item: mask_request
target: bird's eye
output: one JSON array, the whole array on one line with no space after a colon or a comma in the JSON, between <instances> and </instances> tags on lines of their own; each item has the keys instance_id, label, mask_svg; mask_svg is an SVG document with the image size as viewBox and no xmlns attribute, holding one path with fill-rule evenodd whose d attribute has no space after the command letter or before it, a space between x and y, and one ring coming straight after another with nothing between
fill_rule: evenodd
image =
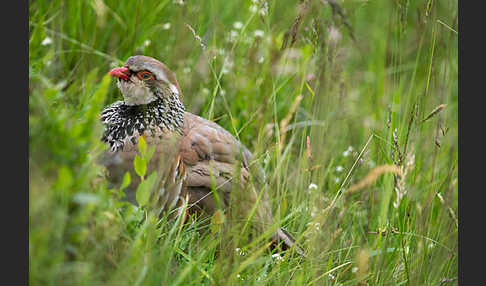
<instances>
[{"instance_id":1,"label":"bird's eye","mask_svg":"<svg viewBox=\"0 0 486 286\"><path fill-rule=\"evenodd\" d=\"M137 74L137 75L140 80L148 80L153 78L153 77L152 73L151 73L147 71L142 71Z\"/></svg>"}]
</instances>

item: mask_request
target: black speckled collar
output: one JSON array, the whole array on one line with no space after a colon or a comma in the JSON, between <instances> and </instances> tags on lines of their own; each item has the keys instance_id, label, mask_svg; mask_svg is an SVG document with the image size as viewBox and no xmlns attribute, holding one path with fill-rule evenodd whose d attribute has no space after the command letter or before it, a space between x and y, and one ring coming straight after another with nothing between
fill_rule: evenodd
<instances>
[{"instance_id":1,"label":"black speckled collar","mask_svg":"<svg viewBox=\"0 0 486 286\"><path fill-rule=\"evenodd\" d=\"M143 105L137 105L133 106L127 105L122 101L118 101L110 105L103 110L101 114L101 120L105 126L105 130L101 139L104 143L109 143L111 152L115 152L122 149L128 140L134 144L136 144L140 135L145 131L149 131L154 135L160 130L180 131L183 125L184 115L184 106L180 101L176 94L172 94L171 98L160 98L150 103Z\"/></svg>"}]
</instances>

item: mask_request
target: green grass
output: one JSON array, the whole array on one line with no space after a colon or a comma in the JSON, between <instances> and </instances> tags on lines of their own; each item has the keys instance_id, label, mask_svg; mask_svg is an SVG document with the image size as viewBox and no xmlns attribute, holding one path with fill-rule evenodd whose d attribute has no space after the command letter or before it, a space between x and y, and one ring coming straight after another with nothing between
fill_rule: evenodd
<instances>
[{"instance_id":1,"label":"green grass","mask_svg":"<svg viewBox=\"0 0 486 286\"><path fill-rule=\"evenodd\" d=\"M171 1L68 1L30 1L29 32L29 249L30 285L444 285L457 284L458 126L457 1L337 1L343 8L345 19L325 1L305 1L301 7L297 1L268 1L266 10L249 1L185 1L184 6ZM159 58L176 73L189 111L214 120L240 139L254 154L267 173L272 209L284 228L294 234L307 253L304 259L288 253L280 261L265 249L265 233L254 244L241 234L239 225L229 219L219 228L215 224L210 231L198 231L204 224L185 225L176 220L157 219L120 199L122 191L108 188L103 168L94 162L105 147L99 140L103 129L97 117L103 107L120 98L119 91L106 73L135 53ZM348 192L377 166L394 164L403 169L404 177L388 171L380 174L369 184L358 190ZM447 106L425 122L421 121L441 103ZM190 25L202 40L203 46L186 25ZM405 194L398 202L396 188ZM290 110L297 99L295 113Z\"/></svg>"}]
</instances>

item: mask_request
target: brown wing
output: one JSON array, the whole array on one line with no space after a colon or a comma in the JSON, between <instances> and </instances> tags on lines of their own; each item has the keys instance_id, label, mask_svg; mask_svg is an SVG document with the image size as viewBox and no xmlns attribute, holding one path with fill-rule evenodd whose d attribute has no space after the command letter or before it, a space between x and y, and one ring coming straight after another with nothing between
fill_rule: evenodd
<instances>
[{"instance_id":1,"label":"brown wing","mask_svg":"<svg viewBox=\"0 0 486 286\"><path fill-rule=\"evenodd\" d=\"M218 125L201 117L186 112L185 117L184 135L181 141L180 153L187 169L187 177L185 183L185 188L189 198L189 212L197 212L212 215L218 206L212 190L212 180L220 199L220 207L225 208L229 205L230 193L236 191L235 195L238 208L236 216L242 215L241 219L246 219L251 209L258 204L252 220L252 225L261 233L274 222L266 191L265 179L263 170L255 163L254 168L250 168L252 153L227 131ZM296 240L287 231L277 228L272 239L276 247L280 248L280 243L284 249L291 248ZM298 246L296 250L300 255L304 253ZM251 169L251 176L257 180L250 180L250 169Z\"/></svg>"},{"instance_id":2,"label":"brown wing","mask_svg":"<svg viewBox=\"0 0 486 286\"><path fill-rule=\"evenodd\" d=\"M187 169L186 189L190 197L189 204L191 208L211 214L217 209L218 205L212 193L212 181L218 192L221 207L226 208L229 203L231 190L239 190L237 197L239 204L244 208L250 209L256 200L264 179L262 170L258 168L256 174L252 171L252 176L256 176L260 184L256 187L249 186L250 176L249 168L252 156L251 152L237 140L227 131L215 123L186 112L185 119L184 137L181 141L181 154ZM259 204L257 216L267 217L263 221L271 220L271 211L265 194Z\"/></svg>"}]
</instances>

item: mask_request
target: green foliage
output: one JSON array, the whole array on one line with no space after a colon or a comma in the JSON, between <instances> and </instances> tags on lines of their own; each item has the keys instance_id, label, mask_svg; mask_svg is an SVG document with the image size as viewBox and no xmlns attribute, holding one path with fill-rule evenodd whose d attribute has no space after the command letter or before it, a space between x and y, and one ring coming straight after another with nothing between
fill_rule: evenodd
<instances>
[{"instance_id":1,"label":"green foliage","mask_svg":"<svg viewBox=\"0 0 486 286\"><path fill-rule=\"evenodd\" d=\"M438 285L457 278L457 179L457 104L458 100L457 29L457 1L338 1L340 8L323 1L214 1L116 1L112 0L70 1L31 1L29 11L29 230L30 284L109 285L283 285L365 285ZM160 59L177 75L187 110L213 120L231 132L254 153L254 163L264 166L273 215L306 249L306 259L287 254L277 258L264 249L270 234L258 234L250 240L240 229L247 221L241 222L222 212L204 221L182 224L181 216L156 218L143 210L157 177L156 173L147 174L147 165L156 150L141 139L134 169L141 182L136 193L138 207L123 200L123 190L137 180L126 173L119 188L109 185L97 158L107 148L100 141L103 129L98 116L104 106L120 99L119 91L107 72L135 54L143 54ZM398 165L402 174L386 172L371 176L378 165ZM371 181L355 191L350 191L367 177Z\"/></svg>"},{"instance_id":2,"label":"green foliage","mask_svg":"<svg viewBox=\"0 0 486 286\"><path fill-rule=\"evenodd\" d=\"M138 156L138 153L135 157L134 162L134 167L137 174L139 176L143 178L145 175L147 167L147 163L145 159L145 158Z\"/></svg>"},{"instance_id":3,"label":"green foliage","mask_svg":"<svg viewBox=\"0 0 486 286\"><path fill-rule=\"evenodd\" d=\"M120 190L122 190L129 186L131 182L131 177L129 172L126 172L124 175L122 183L120 187Z\"/></svg>"},{"instance_id":4,"label":"green foliage","mask_svg":"<svg viewBox=\"0 0 486 286\"><path fill-rule=\"evenodd\" d=\"M140 206L144 206L148 203L150 196L150 191L155 185L157 178L157 173L154 171L148 176L146 180L142 180L140 184L138 186L136 192L136 198L137 202Z\"/></svg>"}]
</instances>

